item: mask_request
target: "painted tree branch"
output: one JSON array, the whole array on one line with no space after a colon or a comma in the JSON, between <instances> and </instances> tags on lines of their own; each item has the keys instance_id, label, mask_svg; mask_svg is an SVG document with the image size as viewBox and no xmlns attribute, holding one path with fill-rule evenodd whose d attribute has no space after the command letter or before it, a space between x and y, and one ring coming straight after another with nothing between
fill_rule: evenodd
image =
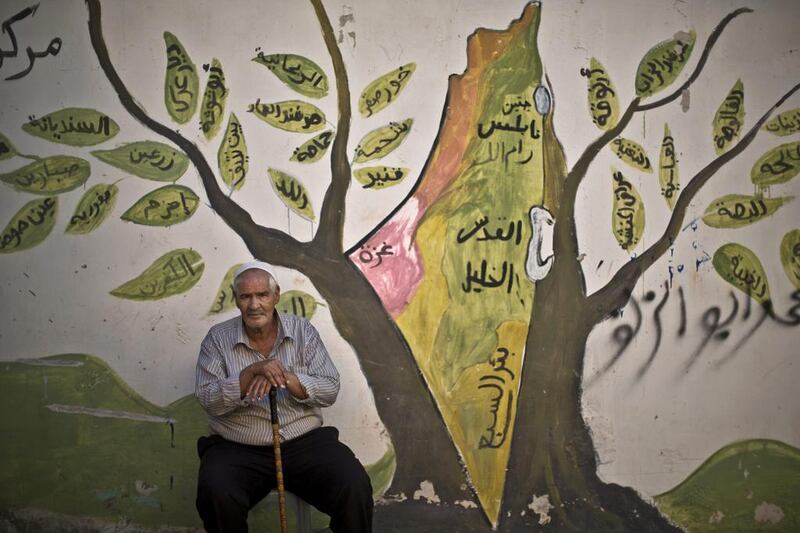
<instances>
[{"instance_id":1,"label":"painted tree branch","mask_svg":"<svg viewBox=\"0 0 800 533\"><path fill-rule=\"evenodd\" d=\"M694 176L678 197L670 219L662 236L641 254L621 267L607 284L588 298L588 308L599 321L615 309L621 308L626 302L642 273L664 254L672 245L680 232L688 207L695 196L717 171L745 150L754 139L760 129L773 113L789 98L800 89L800 82L785 94L754 124L740 141L728 151L714 159Z\"/></svg>"},{"instance_id":2,"label":"painted tree branch","mask_svg":"<svg viewBox=\"0 0 800 533\"><path fill-rule=\"evenodd\" d=\"M259 241L257 248L260 254L265 247L274 250L271 256L287 259L293 255L287 252L301 245L297 240L278 230L257 225L248 212L235 202L221 190L214 172L201 152L195 144L174 130L150 117L136 101L118 74L111 60L103 37L101 17L101 9L99 0L86 0L89 13L88 25L91 43L98 59L100 66L119 98L121 103L128 113L152 131L177 145L188 157L197 170L202 182L212 208L237 234L241 235L250 249L257 256L255 242Z\"/></svg>"},{"instance_id":3,"label":"painted tree branch","mask_svg":"<svg viewBox=\"0 0 800 533\"><path fill-rule=\"evenodd\" d=\"M624 131L636 113L664 106L678 98L699 77L716 42L729 23L736 17L744 13L753 12L748 8L740 8L730 13L722 19L709 36L697 65L685 83L667 96L659 100L646 104L640 105L640 97L633 99L615 126L603 134L589 145L584 151L568 174L564 185L563 206L563 214L558 218L562 221L567 221L574 218L575 201L579 187L585 177L589 167L601 149Z\"/></svg>"},{"instance_id":4,"label":"painted tree branch","mask_svg":"<svg viewBox=\"0 0 800 533\"><path fill-rule=\"evenodd\" d=\"M638 106L637 111L645 111L663 106L677 99L699 76L710 54L711 50L719 37L727 25L736 17L745 13L751 13L754 11L749 8L740 8L728 14L717 26L712 32L706 42L706 44L700 58L694 70L684 84L671 94L659 100Z\"/></svg>"},{"instance_id":5,"label":"painted tree branch","mask_svg":"<svg viewBox=\"0 0 800 533\"><path fill-rule=\"evenodd\" d=\"M577 243L577 235L575 225L575 210L577 195L579 187L586 175L589 167L599 153L608 143L621 134L630 122L637 109L640 99L639 97L633 99L615 126L604 133L588 145L575 164L569 171L563 183L563 189L559 209L555 216L555 236L553 245L556 258L563 257L569 257L577 261L577 250L570 245Z\"/></svg>"},{"instance_id":6,"label":"painted tree branch","mask_svg":"<svg viewBox=\"0 0 800 533\"><path fill-rule=\"evenodd\" d=\"M338 113L337 129L331 150L331 182L326 192L321 209L319 227L313 241L322 247L328 254L341 253L342 249L346 197L351 179L351 169L347 154L347 148L351 118L350 89L344 62L336 40L335 34L321 0L311 0L322 30L323 38L333 64L336 84Z\"/></svg>"}]
</instances>

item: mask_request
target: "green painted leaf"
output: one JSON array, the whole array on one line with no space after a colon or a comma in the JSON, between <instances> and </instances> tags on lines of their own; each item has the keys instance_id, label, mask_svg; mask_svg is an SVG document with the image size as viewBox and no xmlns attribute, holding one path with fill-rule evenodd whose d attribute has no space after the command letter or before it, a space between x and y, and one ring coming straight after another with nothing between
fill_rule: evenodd
<instances>
[{"instance_id":1,"label":"green painted leaf","mask_svg":"<svg viewBox=\"0 0 800 533\"><path fill-rule=\"evenodd\" d=\"M664 197L670 209L673 209L678 197L680 188L680 180L677 156L673 137L667 123L665 123L664 130L664 136L662 141L659 162L659 181L661 189L661 193Z\"/></svg>"},{"instance_id":2,"label":"green painted leaf","mask_svg":"<svg viewBox=\"0 0 800 533\"><path fill-rule=\"evenodd\" d=\"M713 130L713 137L716 154L720 155L729 149L732 144L739 138L740 132L744 124L744 118L745 114L744 101L743 85L740 78L734 85L723 102L718 109L712 122Z\"/></svg>"},{"instance_id":3,"label":"green painted leaf","mask_svg":"<svg viewBox=\"0 0 800 533\"><path fill-rule=\"evenodd\" d=\"M407 119L399 123L390 121L389 125L373 130L363 137L356 149L355 159L354 163L361 163L382 158L390 153L398 147L406 137L413 123L413 119Z\"/></svg>"},{"instance_id":4,"label":"green painted leaf","mask_svg":"<svg viewBox=\"0 0 800 533\"><path fill-rule=\"evenodd\" d=\"M124 171L145 179L163 182L176 181L185 173L189 165L189 160L186 155L174 147L155 141L139 141L121 145L111 150L98 150L90 153L104 162Z\"/></svg>"},{"instance_id":5,"label":"green painted leaf","mask_svg":"<svg viewBox=\"0 0 800 533\"><path fill-rule=\"evenodd\" d=\"M781 242L780 249L780 256L782 265L787 276L795 287L800 290L800 229L794 229L785 234Z\"/></svg>"},{"instance_id":6,"label":"green painted leaf","mask_svg":"<svg viewBox=\"0 0 800 533\"><path fill-rule=\"evenodd\" d=\"M276 193L283 203L290 209L302 217L311 221L315 221L315 215L305 187L295 178L287 174L269 167L268 172L271 178L271 182Z\"/></svg>"},{"instance_id":7,"label":"green painted leaf","mask_svg":"<svg viewBox=\"0 0 800 533\"><path fill-rule=\"evenodd\" d=\"M86 234L92 231L96 228L106 219L113 209L117 200L118 188L115 184L98 184L87 190L81 198L66 228L65 233L74 235L81 234Z\"/></svg>"},{"instance_id":8,"label":"green painted leaf","mask_svg":"<svg viewBox=\"0 0 800 533\"><path fill-rule=\"evenodd\" d=\"M690 58L696 39L696 33L692 30L688 32L681 32L673 38L661 42L649 50L639 63L635 80L636 94L641 97L650 96L666 88L676 79Z\"/></svg>"},{"instance_id":9,"label":"green painted leaf","mask_svg":"<svg viewBox=\"0 0 800 533\"><path fill-rule=\"evenodd\" d=\"M289 161L304 163L312 163L320 160L327 151L333 140L334 134L334 130L327 130L315 136L294 150L293 154Z\"/></svg>"},{"instance_id":10,"label":"green painted leaf","mask_svg":"<svg viewBox=\"0 0 800 533\"><path fill-rule=\"evenodd\" d=\"M328 94L328 79L321 67L311 60L303 56L292 54L275 54L265 55L262 51L252 60L266 67L285 84L295 91L307 97L320 98Z\"/></svg>"},{"instance_id":11,"label":"green painted leaf","mask_svg":"<svg viewBox=\"0 0 800 533\"><path fill-rule=\"evenodd\" d=\"M706 225L716 228L738 228L752 224L772 215L782 206L793 200L794 196L789 196L774 198L767 198L756 196L729 194L712 201L706 209L702 219Z\"/></svg>"},{"instance_id":12,"label":"green painted leaf","mask_svg":"<svg viewBox=\"0 0 800 533\"><path fill-rule=\"evenodd\" d=\"M410 172L409 168L395 167L376 166L374 167L367 167L356 169L353 173L356 180L363 185L363 188L367 189L371 188L374 190L390 187L398 184L408 176Z\"/></svg>"},{"instance_id":13,"label":"green painted leaf","mask_svg":"<svg viewBox=\"0 0 800 533\"><path fill-rule=\"evenodd\" d=\"M753 166L751 172L751 180L756 186L764 187L789 181L800 173L800 141L783 144L770 150L760 157Z\"/></svg>"},{"instance_id":14,"label":"green painted leaf","mask_svg":"<svg viewBox=\"0 0 800 533\"><path fill-rule=\"evenodd\" d=\"M0 253L11 253L29 249L41 243L51 232L55 224L58 204L58 197L47 197L29 201L13 216L0 235Z\"/></svg>"},{"instance_id":15,"label":"green painted leaf","mask_svg":"<svg viewBox=\"0 0 800 533\"><path fill-rule=\"evenodd\" d=\"M416 68L416 63L408 63L377 78L366 87L359 98L359 111L363 117L369 117L385 108L395 100L407 85Z\"/></svg>"},{"instance_id":16,"label":"green painted leaf","mask_svg":"<svg viewBox=\"0 0 800 533\"><path fill-rule=\"evenodd\" d=\"M105 114L93 109L83 108L66 108L46 115L40 118L31 117L30 121L21 127L24 131L34 136L53 142L80 147L97 145L114 137L119 131L119 127L115 121Z\"/></svg>"},{"instance_id":17,"label":"green painted leaf","mask_svg":"<svg viewBox=\"0 0 800 533\"><path fill-rule=\"evenodd\" d=\"M309 319L313 317L318 304L312 295L299 290L291 290L281 294L280 301L276 308L279 311L286 314L291 314Z\"/></svg>"},{"instance_id":18,"label":"green painted leaf","mask_svg":"<svg viewBox=\"0 0 800 533\"><path fill-rule=\"evenodd\" d=\"M179 124L183 124L189 121L197 109L199 93L199 81L197 69L177 37L169 32L164 32L164 38L166 46L167 63L164 88L165 104L170 117Z\"/></svg>"},{"instance_id":19,"label":"green painted leaf","mask_svg":"<svg viewBox=\"0 0 800 533\"><path fill-rule=\"evenodd\" d=\"M617 241L623 250L630 252L635 248L642 236L645 225L645 209L641 197L631 182L627 181L621 172L612 168L613 178L613 188L612 230Z\"/></svg>"},{"instance_id":20,"label":"green painted leaf","mask_svg":"<svg viewBox=\"0 0 800 533\"><path fill-rule=\"evenodd\" d=\"M204 268L204 263L200 254L188 247L171 251L155 260L142 274L109 292L114 296L121 298L139 301L157 300L185 292L194 286L201 278Z\"/></svg>"},{"instance_id":21,"label":"green painted leaf","mask_svg":"<svg viewBox=\"0 0 800 533\"><path fill-rule=\"evenodd\" d=\"M606 70L600 62L593 57L590 61L589 69L581 68L580 74L587 78L588 90L588 103L593 123L602 130L607 130L611 128L618 122L619 106L615 88Z\"/></svg>"},{"instance_id":22,"label":"green painted leaf","mask_svg":"<svg viewBox=\"0 0 800 533\"><path fill-rule=\"evenodd\" d=\"M257 117L274 127L291 132L313 133L325 127L325 115L320 109L313 105L299 100L291 100L264 104L258 99L255 103L248 105L248 112L254 113Z\"/></svg>"},{"instance_id":23,"label":"green painted leaf","mask_svg":"<svg viewBox=\"0 0 800 533\"><path fill-rule=\"evenodd\" d=\"M64 155L57 155L35 161L19 169L0 175L0 180L13 186L15 190L44 195L58 194L72 190L82 185L90 177L91 170L89 162L83 159Z\"/></svg>"},{"instance_id":24,"label":"green painted leaf","mask_svg":"<svg viewBox=\"0 0 800 533\"><path fill-rule=\"evenodd\" d=\"M653 172L651 163L643 147L633 141L621 137L611 141L610 146L615 155L624 162L635 168L649 173Z\"/></svg>"},{"instance_id":25,"label":"green painted leaf","mask_svg":"<svg viewBox=\"0 0 800 533\"><path fill-rule=\"evenodd\" d=\"M245 138L242 127L235 114L231 112L224 137L219 147L217 157L221 175L224 182L231 191L238 190L244 185L244 181L249 168L249 158Z\"/></svg>"},{"instance_id":26,"label":"green painted leaf","mask_svg":"<svg viewBox=\"0 0 800 533\"><path fill-rule=\"evenodd\" d=\"M201 106L200 117L200 124L204 135L207 140L212 139L219 131L224 115L225 105L228 94L223 70L221 64L217 58L213 58L211 65L203 65L204 70L208 70L209 74Z\"/></svg>"},{"instance_id":27,"label":"green painted leaf","mask_svg":"<svg viewBox=\"0 0 800 533\"><path fill-rule=\"evenodd\" d=\"M719 275L726 281L754 298L758 302L763 304L770 299L769 288L767 278L761 263L753 252L747 248L737 243L727 243L719 248L714 254L712 264Z\"/></svg>"},{"instance_id":28,"label":"green painted leaf","mask_svg":"<svg viewBox=\"0 0 800 533\"><path fill-rule=\"evenodd\" d=\"M6 160L14 157L17 153L16 149L8 138L0 132L0 161Z\"/></svg>"},{"instance_id":29,"label":"green painted leaf","mask_svg":"<svg viewBox=\"0 0 800 533\"><path fill-rule=\"evenodd\" d=\"M762 128L778 136L788 136L800 132L800 108L796 108L781 113L764 125Z\"/></svg>"},{"instance_id":30,"label":"green painted leaf","mask_svg":"<svg viewBox=\"0 0 800 533\"><path fill-rule=\"evenodd\" d=\"M122 219L133 223L151 226L170 226L187 220L194 214L199 204L199 198L191 189L182 185L171 184L152 191L141 198L121 216Z\"/></svg>"},{"instance_id":31,"label":"green painted leaf","mask_svg":"<svg viewBox=\"0 0 800 533\"><path fill-rule=\"evenodd\" d=\"M233 283L235 271L244 263L237 263L229 268L224 277L220 285L211 307L208 313L209 315L222 313L234 309L236 306Z\"/></svg>"}]
</instances>

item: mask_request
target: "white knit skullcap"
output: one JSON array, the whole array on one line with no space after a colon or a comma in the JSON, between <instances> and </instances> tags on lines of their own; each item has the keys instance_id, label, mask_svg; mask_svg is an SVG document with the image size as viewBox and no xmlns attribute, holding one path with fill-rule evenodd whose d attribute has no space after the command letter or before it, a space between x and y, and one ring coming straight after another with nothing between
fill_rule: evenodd
<instances>
[{"instance_id":1,"label":"white knit skullcap","mask_svg":"<svg viewBox=\"0 0 800 533\"><path fill-rule=\"evenodd\" d=\"M238 268L236 270L234 274L234 281L243 273L248 270L255 269L263 271L267 273L275 280L275 277L271 270L271 266L264 262L255 260L257 261L253 261L245 263Z\"/></svg>"}]
</instances>

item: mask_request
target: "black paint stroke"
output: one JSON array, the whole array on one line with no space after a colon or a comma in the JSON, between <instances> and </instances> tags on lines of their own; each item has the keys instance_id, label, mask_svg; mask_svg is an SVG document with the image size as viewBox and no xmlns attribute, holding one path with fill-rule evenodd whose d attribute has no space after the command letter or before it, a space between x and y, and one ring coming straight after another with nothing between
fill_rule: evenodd
<instances>
[{"instance_id":1,"label":"black paint stroke","mask_svg":"<svg viewBox=\"0 0 800 533\"><path fill-rule=\"evenodd\" d=\"M700 323L707 334L696 350L688 360L684 368L684 374L688 373L698 360L700 355L713 337L719 340L723 340L728 337L729 331L725 329L733 320L738 312L739 304L734 293L730 292L732 298L734 303L732 310L722 322L719 322L721 315L721 308L715 305L704 312Z\"/></svg>"},{"instance_id":2,"label":"black paint stroke","mask_svg":"<svg viewBox=\"0 0 800 533\"><path fill-rule=\"evenodd\" d=\"M719 368L731 360L736 354L750 339L753 335L764 323L768 316L769 316L765 306L760 306L763 312L761 316L752 328L745 333L731 350L722 358L716 362L715 367ZM750 299L748 296L747 301L747 307L745 314L749 317L750 311Z\"/></svg>"},{"instance_id":3,"label":"black paint stroke","mask_svg":"<svg viewBox=\"0 0 800 533\"><path fill-rule=\"evenodd\" d=\"M628 324L623 324L616 327L612 333L612 339L618 344L618 350L606 364L599 370L592 377L586 384L587 389L594 385L597 380L611 370L620 359L640 330L642 323L642 314L641 309L635 298L631 298L630 302L636 315L635 328Z\"/></svg>"},{"instance_id":4,"label":"black paint stroke","mask_svg":"<svg viewBox=\"0 0 800 533\"><path fill-rule=\"evenodd\" d=\"M669 286L668 281L664 283L665 288L664 295L657 305L654 311L653 320L655 328L655 342L647 361L641 366L636 375L635 382L637 382L643 378L645 374L652 364L660 347L662 335L661 311L666 304L669 298Z\"/></svg>"},{"instance_id":5,"label":"black paint stroke","mask_svg":"<svg viewBox=\"0 0 800 533\"><path fill-rule=\"evenodd\" d=\"M680 308L681 318L679 327L677 333L679 337L683 337L685 335L687 326L687 322L686 305L683 289L681 285L678 289L680 301Z\"/></svg>"}]
</instances>

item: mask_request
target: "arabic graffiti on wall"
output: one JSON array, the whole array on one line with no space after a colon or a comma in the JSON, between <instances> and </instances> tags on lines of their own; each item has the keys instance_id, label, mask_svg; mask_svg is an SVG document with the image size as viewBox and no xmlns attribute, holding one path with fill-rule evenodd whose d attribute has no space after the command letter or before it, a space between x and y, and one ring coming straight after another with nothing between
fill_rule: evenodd
<instances>
[{"instance_id":1,"label":"arabic graffiti on wall","mask_svg":"<svg viewBox=\"0 0 800 533\"><path fill-rule=\"evenodd\" d=\"M61 50L63 43L62 38L57 36L52 38L45 48L37 51L32 45L26 46L23 52L13 25L23 25L22 23L36 14L40 4L35 4L27 7L5 19L0 26L2 32L7 38L9 42L0 47L0 69L10 71L23 64L27 61L27 65L20 70L4 77L5 81L19 80L28 75L34 67L36 61L51 56L57 56ZM20 60L24 55L24 59Z\"/></svg>"}]
</instances>

